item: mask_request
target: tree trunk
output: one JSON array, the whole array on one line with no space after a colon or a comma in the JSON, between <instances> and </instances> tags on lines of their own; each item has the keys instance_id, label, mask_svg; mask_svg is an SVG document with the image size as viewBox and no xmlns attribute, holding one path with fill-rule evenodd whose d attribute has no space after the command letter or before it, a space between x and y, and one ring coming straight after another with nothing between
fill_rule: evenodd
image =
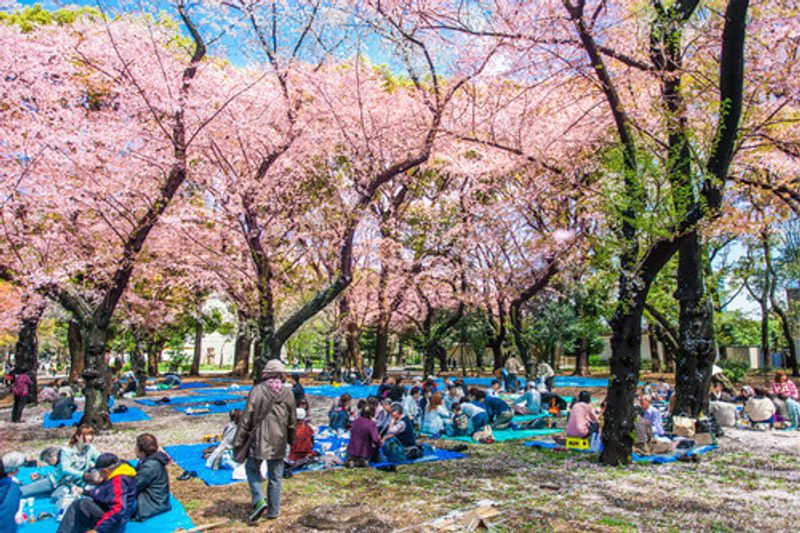
<instances>
[{"instance_id":1,"label":"tree trunk","mask_svg":"<svg viewBox=\"0 0 800 533\"><path fill-rule=\"evenodd\" d=\"M354 320L348 320L346 328L346 336L347 358L349 366L353 367L357 372L362 373L364 367L363 360L360 349L360 337L361 333L358 326Z\"/></svg>"},{"instance_id":2,"label":"tree trunk","mask_svg":"<svg viewBox=\"0 0 800 533\"><path fill-rule=\"evenodd\" d=\"M147 344L147 353L148 365L147 372L149 377L159 377L159 365L162 354L165 341L161 339L152 339Z\"/></svg>"},{"instance_id":3,"label":"tree trunk","mask_svg":"<svg viewBox=\"0 0 800 533\"><path fill-rule=\"evenodd\" d=\"M91 326L83 329L83 333L85 356L85 368L82 376L84 380L85 409L81 424L87 424L92 426L97 430L111 429L108 405L108 366L105 360L108 338L108 329Z\"/></svg>"},{"instance_id":4,"label":"tree trunk","mask_svg":"<svg viewBox=\"0 0 800 533\"><path fill-rule=\"evenodd\" d=\"M770 300L773 309L780 319L782 332L788 348L786 366L791 368L793 377L800 376L798 365L797 349L792 334L792 321L785 309L778 302L775 295L777 284L775 280L777 276L773 269L771 255L771 248L768 235L764 235L763 240L766 267L768 271L772 273L773 282L771 284L769 292Z\"/></svg>"},{"instance_id":5,"label":"tree trunk","mask_svg":"<svg viewBox=\"0 0 800 533\"><path fill-rule=\"evenodd\" d=\"M611 377L608 389L608 398L614 401L608 401L604 419L605 423L602 434L603 448L601 460L604 465L617 465L630 463L634 440L634 405L640 372L642 305L632 307L628 304L620 303L611 322L613 334L611 340L612 355L610 362ZM621 294L620 302L626 301Z\"/></svg>"},{"instance_id":6,"label":"tree trunk","mask_svg":"<svg viewBox=\"0 0 800 533\"><path fill-rule=\"evenodd\" d=\"M263 370L269 360L276 359L280 359L282 344L274 333L268 330L259 334L258 349L254 358L253 371L253 377L256 382L260 381Z\"/></svg>"},{"instance_id":7,"label":"tree trunk","mask_svg":"<svg viewBox=\"0 0 800 533\"><path fill-rule=\"evenodd\" d=\"M241 328L241 326L235 341L234 356L234 367L232 373L234 376L243 377L247 375L249 371L249 365L252 340L252 336L247 327Z\"/></svg>"},{"instance_id":8,"label":"tree trunk","mask_svg":"<svg viewBox=\"0 0 800 533\"><path fill-rule=\"evenodd\" d=\"M664 372L663 358L658 340L652 330L652 326L649 327L648 338L651 356L651 371L654 373L660 373Z\"/></svg>"},{"instance_id":9,"label":"tree trunk","mask_svg":"<svg viewBox=\"0 0 800 533\"><path fill-rule=\"evenodd\" d=\"M202 353L203 325L202 310L199 310L199 315L195 323L194 346L193 358L191 368L189 374L191 376L199 376Z\"/></svg>"},{"instance_id":10,"label":"tree trunk","mask_svg":"<svg viewBox=\"0 0 800 533\"><path fill-rule=\"evenodd\" d=\"M136 337L133 349L131 353L131 366L137 381L136 397L146 397L146 383L147 377L145 356L142 347L142 343L140 339Z\"/></svg>"},{"instance_id":11,"label":"tree trunk","mask_svg":"<svg viewBox=\"0 0 800 533\"><path fill-rule=\"evenodd\" d=\"M577 376L589 376L589 343L588 338L582 336L578 343L578 347L576 355L576 365L574 375Z\"/></svg>"},{"instance_id":12,"label":"tree trunk","mask_svg":"<svg viewBox=\"0 0 800 533\"><path fill-rule=\"evenodd\" d=\"M679 328L680 344L676 364L676 403L674 413L692 417L708 412L708 393L710 384L712 367L715 359L713 321L713 304L705 294L704 284L702 248L698 233L692 233L679 249L678 288L675 296L680 302L680 323Z\"/></svg>"},{"instance_id":13,"label":"tree trunk","mask_svg":"<svg viewBox=\"0 0 800 533\"><path fill-rule=\"evenodd\" d=\"M44 311L44 305L33 305L31 306L25 306L20 314L21 322L17 341L15 345L15 368L29 375L33 383L27 398L27 403L36 403L38 400L38 380L37 376L38 366L38 344L37 329L42 315Z\"/></svg>"},{"instance_id":14,"label":"tree trunk","mask_svg":"<svg viewBox=\"0 0 800 533\"><path fill-rule=\"evenodd\" d=\"M381 380L387 373L389 346L388 348L389 334L388 324L383 324L379 319L376 330L376 346L373 378Z\"/></svg>"},{"instance_id":15,"label":"tree trunk","mask_svg":"<svg viewBox=\"0 0 800 533\"><path fill-rule=\"evenodd\" d=\"M68 323L67 338L70 357L70 369L68 375L68 381L73 384L79 379L84 369L84 358L83 343L80 326L71 319Z\"/></svg>"},{"instance_id":16,"label":"tree trunk","mask_svg":"<svg viewBox=\"0 0 800 533\"><path fill-rule=\"evenodd\" d=\"M512 305L510 312L511 328L514 342L526 371L526 376L532 376L534 370L530 352L530 348L522 330L522 312L520 308Z\"/></svg>"}]
</instances>

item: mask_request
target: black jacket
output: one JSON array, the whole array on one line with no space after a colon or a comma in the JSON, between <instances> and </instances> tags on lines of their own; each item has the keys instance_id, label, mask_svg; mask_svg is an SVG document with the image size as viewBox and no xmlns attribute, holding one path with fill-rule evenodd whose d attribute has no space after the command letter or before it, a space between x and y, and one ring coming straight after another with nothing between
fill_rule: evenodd
<instances>
[{"instance_id":1,"label":"black jacket","mask_svg":"<svg viewBox=\"0 0 800 533\"><path fill-rule=\"evenodd\" d=\"M141 461L135 478L138 509L134 519L138 521L143 520L170 510L171 508L170 499L169 478L166 466L170 460L165 453L158 451Z\"/></svg>"},{"instance_id":2,"label":"black jacket","mask_svg":"<svg viewBox=\"0 0 800 533\"><path fill-rule=\"evenodd\" d=\"M73 399L68 397L61 396L53 402L53 407L50 418L52 420L70 420L77 409L77 406Z\"/></svg>"}]
</instances>

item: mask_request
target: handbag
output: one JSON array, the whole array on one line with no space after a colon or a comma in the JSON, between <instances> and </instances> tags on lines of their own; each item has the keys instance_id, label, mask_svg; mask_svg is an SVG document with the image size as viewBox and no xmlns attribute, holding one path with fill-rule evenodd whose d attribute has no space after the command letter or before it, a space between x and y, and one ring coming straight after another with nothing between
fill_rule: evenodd
<instances>
[{"instance_id":1,"label":"handbag","mask_svg":"<svg viewBox=\"0 0 800 533\"><path fill-rule=\"evenodd\" d=\"M248 458L253 440L253 432L250 431L239 446L233 450L233 460L237 463L244 463ZM262 417L254 424L254 428L260 426L266 418L271 412L275 400L270 401L269 405L263 417Z\"/></svg>"}]
</instances>

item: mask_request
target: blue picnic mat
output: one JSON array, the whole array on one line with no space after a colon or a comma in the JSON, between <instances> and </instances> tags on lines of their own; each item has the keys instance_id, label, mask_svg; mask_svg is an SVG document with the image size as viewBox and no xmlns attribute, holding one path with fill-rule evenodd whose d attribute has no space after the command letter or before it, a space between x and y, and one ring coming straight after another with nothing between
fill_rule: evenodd
<instances>
[{"instance_id":1,"label":"blue picnic mat","mask_svg":"<svg viewBox=\"0 0 800 533\"><path fill-rule=\"evenodd\" d=\"M202 454L203 450L213 444L200 443L197 444L169 446L164 449L178 465L185 470L197 472L199 479L203 480L208 486L225 485L244 481L233 479L233 470L227 469L213 470L206 467ZM349 442L349 438L327 433L323 436L315 435L314 449L320 453L331 452L338 456L343 462L346 458L346 448ZM467 456L463 454L434 448L433 453L412 461L406 461L398 463L382 462L370 464L374 467L411 464L459 459ZM312 470L319 470L337 467L324 467L320 462L308 468L297 471L294 473Z\"/></svg>"},{"instance_id":2,"label":"blue picnic mat","mask_svg":"<svg viewBox=\"0 0 800 533\"><path fill-rule=\"evenodd\" d=\"M202 480L208 485L225 485L242 481L243 480L233 480L233 470L227 469L214 470L206 467L206 461L202 455L204 449L215 445L207 443L169 446L164 449L177 465L187 471L194 471L198 473L198 478ZM322 454L327 451L342 452L346 449L349 439L342 438L334 434L323 436L316 434L314 444L314 449Z\"/></svg>"},{"instance_id":3,"label":"blue picnic mat","mask_svg":"<svg viewBox=\"0 0 800 533\"><path fill-rule=\"evenodd\" d=\"M678 458L684 455L690 456L693 455L703 455L717 449L718 445L707 445L684 450L677 450L671 454L655 455L640 455L633 452L632 456L633 462L655 464L664 464L678 461ZM561 446L553 442L538 441L524 442L525 446L541 448L542 449L554 449ZM589 450L568 449L569 452L590 453L596 453Z\"/></svg>"},{"instance_id":4,"label":"blue picnic mat","mask_svg":"<svg viewBox=\"0 0 800 533\"><path fill-rule=\"evenodd\" d=\"M203 389L199 394L205 395L218 394L236 394L240 393L243 394L248 393L252 390L253 386L251 384L246 386L230 387L221 387L215 388Z\"/></svg>"},{"instance_id":5,"label":"blue picnic mat","mask_svg":"<svg viewBox=\"0 0 800 533\"><path fill-rule=\"evenodd\" d=\"M173 496L169 496L172 508L169 512L153 517L143 522L129 522L125 529L126 533L163 533L173 532L179 529L192 529L194 525L180 501ZM54 517L30 524L26 523L19 526L19 533L54 533L57 529L58 523ZM43 512L47 512L56 516L58 511L56 506L48 496L35 498L33 508L36 516ZM16 478L25 484L31 481L30 477L32 473L46 474L52 471L52 467L40 467L36 468L21 468Z\"/></svg>"},{"instance_id":6,"label":"blue picnic mat","mask_svg":"<svg viewBox=\"0 0 800 533\"><path fill-rule=\"evenodd\" d=\"M243 396L227 393L217 393L213 394L203 394L188 396L179 396L169 397L169 402L164 404L158 403L152 399L138 399L134 401L140 405L151 406L162 406L185 405L203 403L212 403L215 401L220 401L241 400Z\"/></svg>"},{"instance_id":7,"label":"blue picnic mat","mask_svg":"<svg viewBox=\"0 0 800 533\"><path fill-rule=\"evenodd\" d=\"M181 406L174 406L173 409L191 416L201 416L211 414L218 414L227 413L235 409L244 409L247 401L238 401L224 404L225 405L204 404L200 404ZM205 409L207 407L210 412L194 413L189 413L188 410L201 408Z\"/></svg>"},{"instance_id":8,"label":"blue picnic mat","mask_svg":"<svg viewBox=\"0 0 800 533\"><path fill-rule=\"evenodd\" d=\"M113 424L122 423L126 423L144 421L152 418L139 408L129 406L127 411L122 413L110 413L110 419ZM83 411L77 411L73 413L72 418L67 420L50 420L50 413L45 414L43 424L44 429L74 426L78 424L83 415Z\"/></svg>"},{"instance_id":9,"label":"blue picnic mat","mask_svg":"<svg viewBox=\"0 0 800 533\"><path fill-rule=\"evenodd\" d=\"M343 385L339 386L327 385L309 386L304 388L306 395L317 396L321 396L331 398L337 398L343 394L348 393L353 398L358 399L376 395L378 390L378 386L354 385Z\"/></svg>"}]
</instances>

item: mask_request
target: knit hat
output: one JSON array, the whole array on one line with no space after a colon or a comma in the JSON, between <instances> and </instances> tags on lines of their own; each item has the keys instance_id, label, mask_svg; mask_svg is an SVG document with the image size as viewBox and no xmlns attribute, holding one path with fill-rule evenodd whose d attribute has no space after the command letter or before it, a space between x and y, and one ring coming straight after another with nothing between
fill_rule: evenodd
<instances>
[{"instance_id":1,"label":"knit hat","mask_svg":"<svg viewBox=\"0 0 800 533\"><path fill-rule=\"evenodd\" d=\"M265 373L284 373L285 369L283 365L280 360L276 359L270 359L267 363L263 371Z\"/></svg>"},{"instance_id":2,"label":"knit hat","mask_svg":"<svg viewBox=\"0 0 800 533\"><path fill-rule=\"evenodd\" d=\"M297 408L296 411L296 418L299 420L305 420L307 415L306 410L303 408Z\"/></svg>"},{"instance_id":3,"label":"knit hat","mask_svg":"<svg viewBox=\"0 0 800 533\"><path fill-rule=\"evenodd\" d=\"M95 463L95 468L101 469L105 469L110 467L117 466L120 462L118 456L112 453L102 453L97 459Z\"/></svg>"},{"instance_id":4,"label":"knit hat","mask_svg":"<svg viewBox=\"0 0 800 533\"><path fill-rule=\"evenodd\" d=\"M16 471L24 465L26 461L25 455L19 452L8 452L2 456L2 461L6 472Z\"/></svg>"}]
</instances>

